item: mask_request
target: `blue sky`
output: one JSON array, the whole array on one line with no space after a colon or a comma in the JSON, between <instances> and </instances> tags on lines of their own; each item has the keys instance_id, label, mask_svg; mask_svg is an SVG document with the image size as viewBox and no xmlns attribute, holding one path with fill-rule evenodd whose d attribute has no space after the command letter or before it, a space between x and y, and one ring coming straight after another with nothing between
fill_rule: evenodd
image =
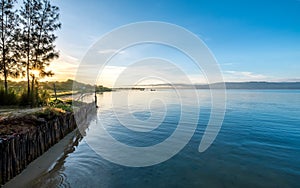
<instances>
[{"instance_id":1,"label":"blue sky","mask_svg":"<svg viewBox=\"0 0 300 188\"><path fill-rule=\"evenodd\" d=\"M62 28L58 33L57 47L61 52L61 57L54 66L58 64L66 64L67 69L60 69L67 71L63 75L72 77L76 67L90 46L94 43L103 35L116 28L126 24L142 21L160 21L172 23L181 26L194 33L202 39L215 56L222 70L226 81L244 81L255 80L278 81L287 81L300 80L300 0L254 0L248 1L234 0L226 1L222 0L200 1L153 0L88 0L84 1L80 0L54 0L53 3L59 6L61 10L61 20L63 24ZM163 54L164 50L160 52ZM62 75L57 74L58 77Z\"/></svg>"}]
</instances>

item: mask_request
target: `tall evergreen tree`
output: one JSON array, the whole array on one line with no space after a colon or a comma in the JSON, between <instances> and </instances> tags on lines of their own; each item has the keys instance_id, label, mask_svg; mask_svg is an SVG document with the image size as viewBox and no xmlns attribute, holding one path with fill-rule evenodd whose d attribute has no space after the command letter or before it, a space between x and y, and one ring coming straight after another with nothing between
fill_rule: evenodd
<instances>
[{"instance_id":1,"label":"tall evergreen tree","mask_svg":"<svg viewBox=\"0 0 300 188\"><path fill-rule=\"evenodd\" d=\"M0 47L1 61L0 70L3 75L4 79L4 86L6 94L8 91L8 84L7 80L8 76L17 76L19 72L16 66L17 66L18 59L17 44L16 36L18 31L18 16L13 8L14 7L14 3L16 3L16 0L0 0L0 36L1 38L0 43Z\"/></svg>"},{"instance_id":2,"label":"tall evergreen tree","mask_svg":"<svg viewBox=\"0 0 300 188\"><path fill-rule=\"evenodd\" d=\"M54 43L57 37L54 33L57 29L61 28L61 24L59 21L59 9L57 6L53 6L51 5L49 0L43 0L42 7L42 8L38 13L38 19L36 25L35 23L36 42L34 48L34 56L35 54L33 65L34 68L40 71L40 76L42 77L47 76L51 76L54 74L50 71L46 71L45 69L48 65L49 67L49 62L54 59L59 57L59 53L55 50L55 46Z\"/></svg>"},{"instance_id":3,"label":"tall evergreen tree","mask_svg":"<svg viewBox=\"0 0 300 188\"><path fill-rule=\"evenodd\" d=\"M22 30L20 34L20 49L22 56L23 60L22 62L24 66L25 67L26 67L25 73L26 72L27 83L27 87L28 97L30 94L30 71L32 68L32 64L31 64L33 56L33 52L34 34L33 35L34 29L34 23L37 18L37 12L40 8L41 7L41 3L37 0L24 0L20 12L20 19L22 26Z\"/></svg>"},{"instance_id":4,"label":"tall evergreen tree","mask_svg":"<svg viewBox=\"0 0 300 188\"><path fill-rule=\"evenodd\" d=\"M58 57L58 53L55 49L54 43L57 37L54 32L61 27L59 20L59 8L50 4L50 0L24 0L22 9L21 7L20 15L22 27L21 38L20 37L21 43L20 45L23 56L24 61L23 62L26 68L27 85L28 95L30 95L30 77L31 75L33 80L35 75L31 74L31 70L38 70L40 76L50 76L54 74L50 71L46 71L46 67L49 66L49 62L54 59Z\"/></svg>"}]
</instances>

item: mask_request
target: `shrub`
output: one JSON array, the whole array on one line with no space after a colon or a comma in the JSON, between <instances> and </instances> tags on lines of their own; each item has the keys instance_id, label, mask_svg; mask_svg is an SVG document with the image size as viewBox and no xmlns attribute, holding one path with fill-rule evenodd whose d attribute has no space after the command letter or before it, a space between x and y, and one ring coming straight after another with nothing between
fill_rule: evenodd
<instances>
[{"instance_id":1,"label":"shrub","mask_svg":"<svg viewBox=\"0 0 300 188\"><path fill-rule=\"evenodd\" d=\"M39 92L38 89L36 89L32 92L31 92L29 96L26 90L24 90L17 94L13 89L10 89L7 94L3 88L0 88L0 105L9 105L28 106L34 107L41 106L46 106L48 103L50 98L50 94L46 91L43 91Z\"/></svg>"},{"instance_id":2,"label":"shrub","mask_svg":"<svg viewBox=\"0 0 300 188\"><path fill-rule=\"evenodd\" d=\"M18 103L18 95L12 90L10 90L6 93L4 89L2 88L0 88L0 105L18 105L19 101Z\"/></svg>"},{"instance_id":3,"label":"shrub","mask_svg":"<svg viewBox=\"0 0 300 188\"><path fill-rule=\"evenodd\" d=\"M53 100L49 102L49 106L54 107L52 108L57 108L61 109L65 111L71 112L73 111L72 107L72 103L69 103L69 101L66 102L62 100L59 99L55 100L57 99Z\"/></svg>"}]
</instances>

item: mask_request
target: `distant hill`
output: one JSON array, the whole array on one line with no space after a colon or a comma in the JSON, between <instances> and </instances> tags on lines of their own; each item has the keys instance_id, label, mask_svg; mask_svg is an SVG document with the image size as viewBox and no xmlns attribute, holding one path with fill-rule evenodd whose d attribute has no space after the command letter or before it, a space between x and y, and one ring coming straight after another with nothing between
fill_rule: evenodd
<instances>
[{"instance_id":1,"label":"distant hill","mask_svg":"<svg viewBox=\"0 0 300 188\"><path fill-rule=\"evenodd\" d=\"M227 89L300 89L300 82L225 82L226 88ZM194 87L197 89L209 89L210 87L211 86L216 89L221 88L221 84L223 83L215 83L210 85L206 84L198 84L194 85L182 84L171 84L173 85L167 84L161 84L151 85L152 87L161 88L169 88L175 85L176 86L183 89L186 89Z\"/></svg>"},{"instance_id":2,"label":"distant hill","mask_svg":"<svg viewBox=\"0 0 300 188\"><path fill-rule=\"evenodd\" d=\"M225 85L226 85L226 89L300 89L300 82L226 82ZM196 88L199 89L206 88L206 89L210 86L206 85L202 86L200 85L196 85ZM218 83L214 83L216 84L212 84L213 88L220 88L218 87L222 84Z\"/></svg>"},{"instance_id":3,"label":"distant hill","mask_svg":"<svg viewBox=\"0 0 300 188\"><path fill-rule=\"evenodd\" d=\"M93 91L95 88L95 86L88 84L81 83L70 79L66 80L68 81L64 81L58 82L60 81L50 82L39 82L40 89L41 88L48 90L53 90L54 88L54 83L56 88L59 91L70 91L74 89L75 90L89 90ZM17 88L23 89L27 88L27 83L26 81L22 81L18 82L9 81L8 84L10 88L19 89ZM111 91L111 89L100 85L98 85L97 87L96 85L96 90L99 92L107 91ZM3 84L3 82L1 79L0 82L0 88Z\"/></svg>"},{"instance_id":4,"label":"distant hill","mask_svg":"<svg viewBox=\"0 0 300 188\"><path fill-rule=\"evenodd\" d=\"M229 89L300 89L300 82L225 82L226 88ZM57 90L62 91L81 90L89 90L94 91L94 86L87 84L82 83L69 79L61 82L58 81L54 82L40 82L39 85L44 89L53 90L55 84ZM194 87L197 89L208 89L211 87L207 84L198 84L194 85L182 84L153 84L149 85L143 85L139 87L145 86L147 88L151 87L158 88L170 88L175 85L180 88L184 89L188 89ZM16 89L18 88L23 89L27 88L27 82L25 81L17 82L9 81L9 87ZM112 90L109 88L98 85L96 88L97 92L110 91ZM215 83L211 84L212 88L217 88L215 89L221 88L221 83ZM0 79L1 88L4 82Z\"/></svg>"}]
</instances>

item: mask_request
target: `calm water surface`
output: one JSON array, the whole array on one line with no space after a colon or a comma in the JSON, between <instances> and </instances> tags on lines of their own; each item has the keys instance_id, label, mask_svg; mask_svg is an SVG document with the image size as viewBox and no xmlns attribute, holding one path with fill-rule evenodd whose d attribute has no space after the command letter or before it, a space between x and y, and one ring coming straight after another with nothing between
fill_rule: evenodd
<instances>
[{"instance_id":1,"label":"calm water surface","mask_svg":"<svg viewBox=\"0 0 300 188\"><path fill-rule=\"evenodd\" d=\"M86 136L73 146L72 152L63 156L52 170L38 178L33 184L37 187L300 187L300 90L227 90L227 109L222 128L216 139L210 148L203 153L198 153L198 147L210 115L210 93L206 90L199 90L200 109L198 126L194 135L186 147L168 161L153 166L140 168L126 167L112 163L100 157L87 145L87 140L95 140L93 132L97 129L100 120L105 124L106 128L114 138L129 145L144 147L159 143L171 135L177 125L180 114L180 103L174 91L159 90L154 92L146 91L130 91L129 103L131 112L137 119L146 120L151 117L151 112L144 106L149 100L158 98L164 102L163 106L159 100L155 100L149 105L158 111L167 109L164 120L160 126L149 134L132 132L120 125L112 110L111 92L98 96L99 108L97 120L91 122L89 128L86 132ZM191 101L187 103L192 114L195 107L194 98L188 98L190 90L185 90L185 97ZM125 114L128 110L125 105L114 106L117 111ZM122 99L127 92L115 92L114 96Z\"/></svg>"}]
</instances>

